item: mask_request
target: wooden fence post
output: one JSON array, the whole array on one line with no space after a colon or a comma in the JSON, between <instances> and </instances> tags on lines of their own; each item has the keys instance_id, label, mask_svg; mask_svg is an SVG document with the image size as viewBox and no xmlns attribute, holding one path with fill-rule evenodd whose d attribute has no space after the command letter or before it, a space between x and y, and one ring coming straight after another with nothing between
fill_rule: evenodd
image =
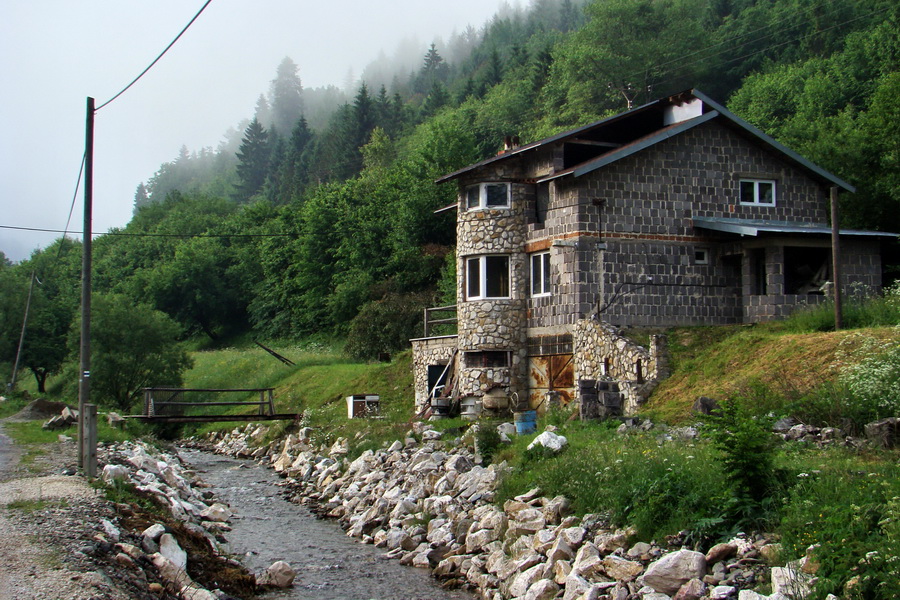
<instances>
[{"instance_id":1,"label":"wooden fence post","mask_svg":"<svg viewBox=\"0 0 900 600\"><path fill-rule=\"evenodd\" d=\"M97 406L93 404L85 404L82 416L83 422L83 431L84 439L81 445L82 457L82 463L85 475L90 479L96 478L97 472Z\"/></svg>"}]
</instances>

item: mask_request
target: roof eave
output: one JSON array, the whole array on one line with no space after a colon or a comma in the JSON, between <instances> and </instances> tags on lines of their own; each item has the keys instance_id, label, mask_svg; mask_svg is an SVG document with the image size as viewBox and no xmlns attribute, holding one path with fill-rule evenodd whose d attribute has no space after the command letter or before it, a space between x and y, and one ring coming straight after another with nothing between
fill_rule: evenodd
<instances>
[{"instance_id":1,"label":"roof eave","mask_svg":"<svg viewBox=\"0 0 900 600\"><path fill-rule=\"evenodd\" d=\"M697 89L693 89L691 93L705 104L709 106L726 118L751 134L760 139L795 162L816 174L820 177L849 192L853 193L857 190L854 186L822 168L783 145L748 122L740 118L720 104L710 98Z\"/></svg>"}]
</instances>

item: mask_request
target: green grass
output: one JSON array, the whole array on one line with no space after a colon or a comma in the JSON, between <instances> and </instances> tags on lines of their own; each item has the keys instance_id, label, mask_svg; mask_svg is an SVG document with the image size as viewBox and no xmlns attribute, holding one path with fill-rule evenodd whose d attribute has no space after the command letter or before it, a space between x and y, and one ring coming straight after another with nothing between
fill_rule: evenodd
<instances>
[{"instance_id":1,"label":"green grass","mask_svg":"<svg viewBox=\"0 0 900 600\"><path fill-rule=\"evenodd\" d=\"M5 505L7 509L17 510L25 512L36 512L51 507L59 507L64 508L69 505L66 498L52 500L40 499L16 500Z\"/></svg>"}]
</instances>

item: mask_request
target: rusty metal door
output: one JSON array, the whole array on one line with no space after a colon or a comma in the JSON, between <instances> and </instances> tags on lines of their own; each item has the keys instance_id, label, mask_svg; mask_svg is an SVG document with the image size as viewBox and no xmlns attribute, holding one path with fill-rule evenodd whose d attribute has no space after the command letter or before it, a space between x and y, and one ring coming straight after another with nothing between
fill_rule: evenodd
<instances>
[{"instance_id":1,"label":"rusty metal door","mask_svg":"<svg viewBox=\"0 0 900 600\"><path fill-rule=\"evenodd\" d=\"M566 405L575 397L574 380L574 363L572 353L555 355L535 356L529 357L529 401L531 407L536 408L548 398L548 392L557 392L561 404ZM546 410L547 406L541 406L541 410Z\"/></svg>"}]
</instances>

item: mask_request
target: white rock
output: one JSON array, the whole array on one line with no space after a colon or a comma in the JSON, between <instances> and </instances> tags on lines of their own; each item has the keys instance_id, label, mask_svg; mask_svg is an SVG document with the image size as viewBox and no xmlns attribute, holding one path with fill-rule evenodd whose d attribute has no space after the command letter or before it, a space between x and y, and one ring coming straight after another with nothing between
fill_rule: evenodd
<instances>
[{"instance_id":1,"label":"white rock","mask_svg":"<svg viewBox=\"0 0 900 600\"><path fill-rule=\"evenodd\" d=\"M104 466L101 476L102 480L107 483L111 483L115 481L128 481L129 473L128 469L121 465L108 464Z\"/></svg>"},{"instance_id":2,"label":"white rock","mask_svg":"<svg viewBox=\"0 0 900 600\"><path fill-rule=\"evenodd\" d=\"M810 592L810 584L811 576L803 573L798 570L788 566L786 567L773 567L771 571L772 595L781 594L791 597L806 597Z\"/></svg>"},{"instance_id":3,"label":"white rock","mask_svg":"<svg viewBox=\"0 0 900 600\"><path fill-rule=\"evenodd\" d=\"M515 576L509 588L509 594L514 597L522 597L534 583L544 578L546 567L543 563L539 563L521 572Z\"/></svg>"},{"instance_id":4,"label":"white rock","mask_svg":"<svg viewBox=\"0 0 900 600\"><path fill-rule=\"evenodd\" d=\"M734 586L721 585L713 587L710 591L710 600L724 600L727 598L732 597L737 590Z\"/></svg>"},{"instance_id":5,"label":"white rock","mask_svg":"<svg viewBox=\"0 0 900 600\"><path fill-rule=\"evenodd\" d=\"M563 600L575 600L590 590L592 586L588 581L579 575L573 570L566 579Z\"/></svg>"},{"instance_id":6,"label":"white rock","mask_svg":"<svg viewBox=\"0 0 900 600\"><path fill-rule=\"evenodd\" d=\"M102 519L101 524L109 542L116 543L119 541L121 535L120 531L113 523L106 519Z\"/></svg>"},{"instance_id":7,"label":"white rock","mask_svg":"<svg viewBox=\"0 0 900 600\"><path fill-rule=\"evenodd\" d=\"M296 573L290 565L284 561L277 561L268 567L261 575L256 578L258 585L271 586L282 588L288 588L292 586L296 576Z\"/></svg>"},{"instance_id":8,"label":"white rock","mask_svg":"<svg viewBox=\"0 0 900 600\"><path fill-rule=\"evenodd\" d=\"M201 512L200 515L203 519L218 522L226 522L233 516L233 512L225 505L221 503L215 503Z\"/></svg>"},{"instance_id":9,"label":"white rock","mask_svg":"<svg viewBox=\"0 0 900 600\"><path fill-rule=\"evenodd\" d=\"M694 578L702 579L706 573L706 562L704 554L689 550L683 549L664 556L657 561L649 565L643 577L645 585L652 587L655 591L670 595L675 594L683 584Z\"/></svg>"},{"instance_id":10,"label":"white rock","mask_svg":"<svg viewBox=\"0 0 900 600\"><path fill-rule=\"evenodd\" d=\"M174 536L165 532L160 538L159 542L160 550L160 554L171 562L180 569L185 570L187 563L187 554L180 546Z\"/></svg>"},{"instance_id":11,"label":"white rock","mask_svg":"<svg viewBox=\"0 0 900 600\"><path fill-rule=\"evenodd\" d=\"M540 445L554 452L558 452L565 448L568 443L566 438L564 437L548 431L539 434L526 448L531 449L536 446Z\"/></svg>"},{"instance_id":12,"label":"white rock","mask_svg":"<svg viewBox=\"0 0 900 600\"><path fill-rule=\"evenodd\" d=\"M738 600L769 600L769 596L763 595L751 590L740 590L738 596Z\"/></svg>"},{"instance_id":13,"label":"white rock","mask_svg":"<svg viewBox=\"0 0 900 600\"><path fill-rule=\"evenodd\" d=\"M530 586L524 596L524 600L552 600L556 595L560 587L553 581L549 579L541 579Z\"/></svg>"}]
</instances>

